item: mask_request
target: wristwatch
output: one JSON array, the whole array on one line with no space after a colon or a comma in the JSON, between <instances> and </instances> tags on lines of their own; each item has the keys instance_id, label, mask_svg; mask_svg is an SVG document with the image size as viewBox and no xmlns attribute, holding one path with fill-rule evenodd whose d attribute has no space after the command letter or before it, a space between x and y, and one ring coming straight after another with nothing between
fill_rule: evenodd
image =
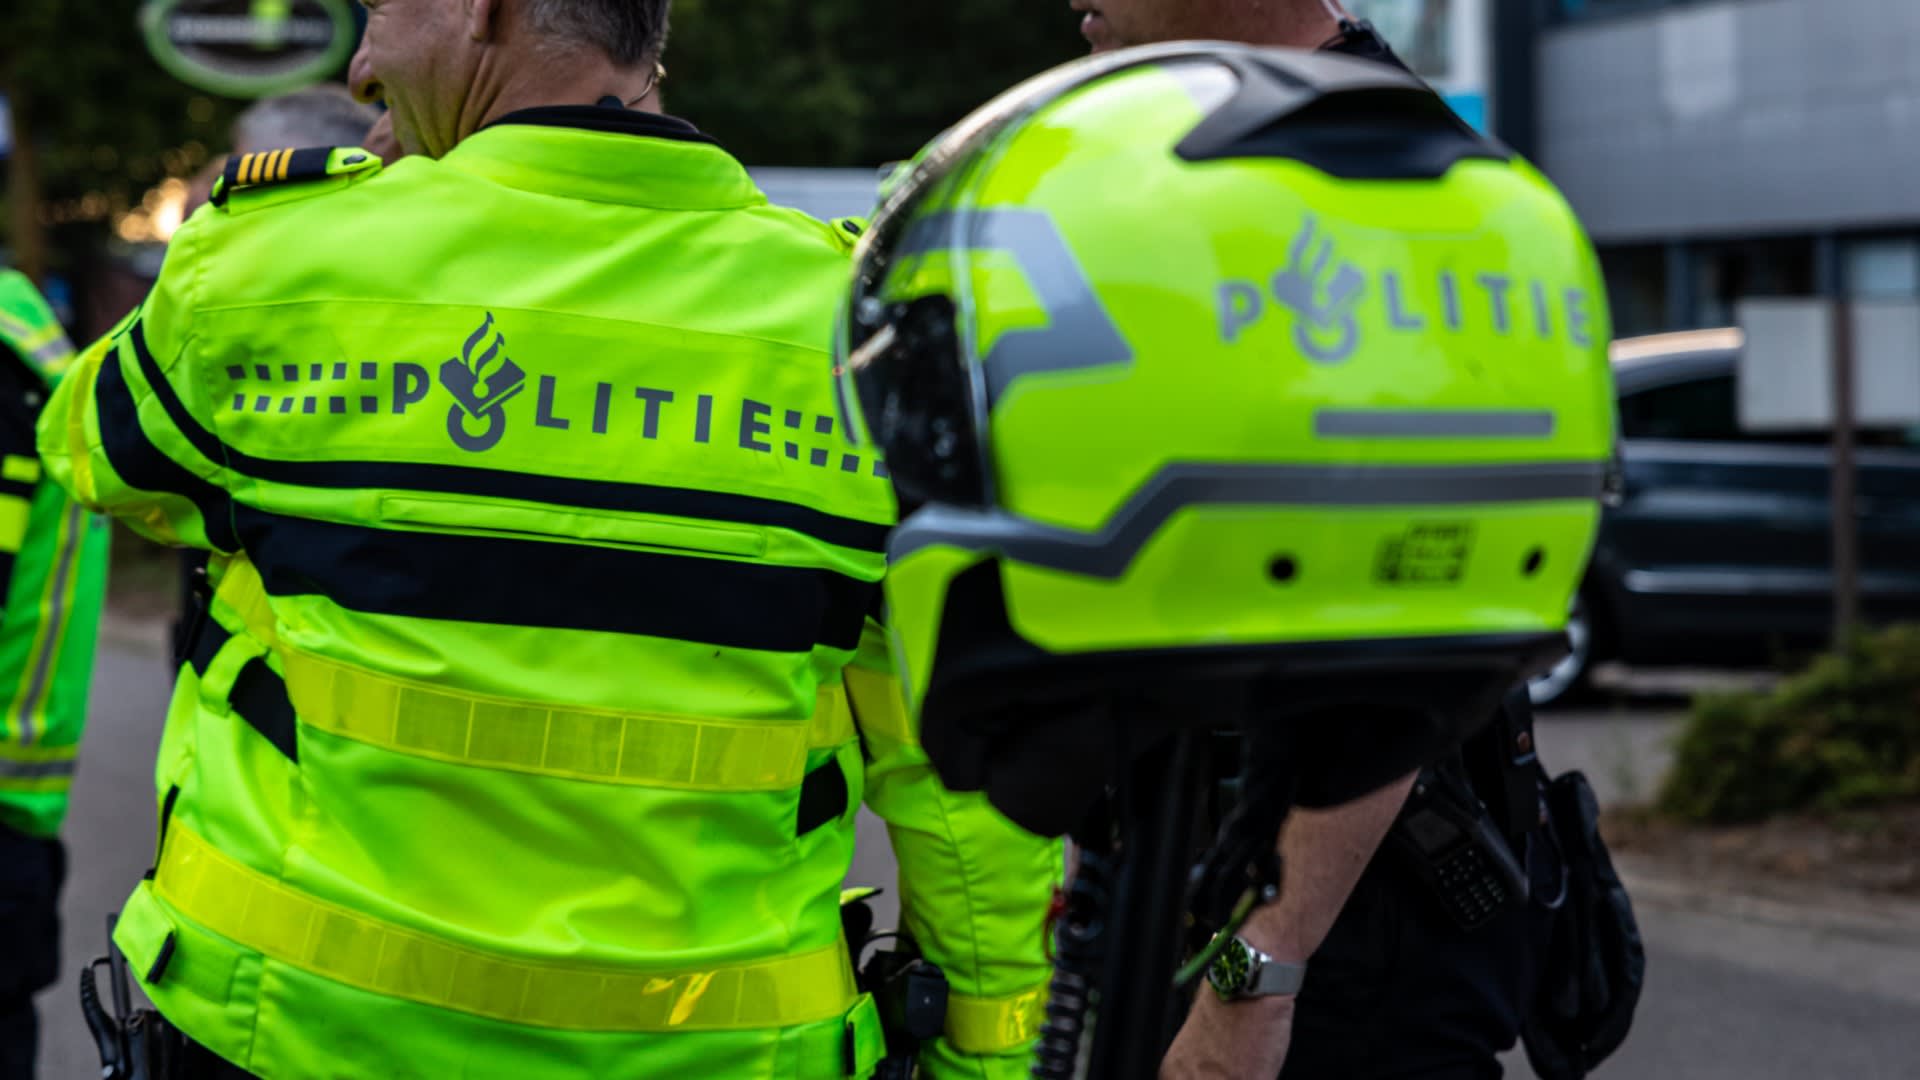
<instances>
[{"instance_id":1,"label":"wristwatch","mask_svg":"<svg viewBox=\"0 0 1920 1080\"><path fill-rule=\"evenodd\" d=\"M1306 972L1306 965L1280 962L1250 945L1236 935L1226 941L1222 950L1207 970L1207 978L1221 999L1229 1002L1258 997L1294 994L1300 991Z\"/></svg>"}]
</instances>

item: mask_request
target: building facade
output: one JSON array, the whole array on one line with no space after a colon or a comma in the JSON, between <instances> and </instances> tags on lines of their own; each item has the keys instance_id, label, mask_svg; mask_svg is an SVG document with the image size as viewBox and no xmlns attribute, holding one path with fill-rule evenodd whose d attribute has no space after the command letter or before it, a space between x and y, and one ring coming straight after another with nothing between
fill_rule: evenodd
<instances>
[{"instance_id":1,"label":"building facade","mask_svg":"<svg viewBox=\"0 0 1920 1080\"><path fill-rule=\"evenodd\" d=\"M1565 191L1602 250L1621 334L1730 324L1739 298L1847 294L1876 297L1920 297L1920 0L1503 0L1495 33L1508 48L1499 58L1503 87L1533 87L1498 118L1500 132L1528 152Z\"/></svg>"}]
</instances>

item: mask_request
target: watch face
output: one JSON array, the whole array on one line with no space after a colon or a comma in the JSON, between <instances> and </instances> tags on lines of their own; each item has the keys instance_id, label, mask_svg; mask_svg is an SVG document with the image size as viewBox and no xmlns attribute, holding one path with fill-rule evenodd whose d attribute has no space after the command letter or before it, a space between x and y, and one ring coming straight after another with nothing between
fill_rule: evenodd
<instances>
[{"instance_id":1,"label":"watch face","mask_svg":"<svg viewBox=\"0 0 1920 1080\"><path fill-rule=\"evenodd\" d=\"M1221 953L1208 968L1208 980L1223 999L1232 1000L1244 994L1252 981L1252 958L1250 949L1236 937L1229 940Z\"/></svg>"}]
</instances>

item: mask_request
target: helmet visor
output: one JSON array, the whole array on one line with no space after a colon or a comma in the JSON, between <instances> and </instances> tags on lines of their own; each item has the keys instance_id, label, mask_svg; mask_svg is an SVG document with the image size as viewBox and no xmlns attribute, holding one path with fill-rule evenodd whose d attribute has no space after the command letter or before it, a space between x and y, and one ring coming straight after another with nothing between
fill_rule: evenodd
<instances>
[{"instance_id":1,"label":"helmet visor","mask_svg":"<svg viewBox=\"0 0 1920 1080\"><path fill-rule=\"evenodd\" d=\"M1189 43L1134 49L1118 56L1096 58L1040 75L1008 92L939 138L887 183L881 204L856 253L854 283L836 330L834 371L842 431L854 446L874 446L883 454L905 511L928 501L975 508L992 504L994 492L987 454L988 399L984 372L973 341L971 241L966 234L967 206L952 203L952 194L971 192L965 178L991 161L994 141L1004 132L1067 93L1113 73L1145 65L1211 58L1211 49Z\"/></svg>"},{"instance_id":2,"label":"helmet visor","mask_svg":"<svg viewBox=\"0 0 1920 1080\"><path fill-rule=\"evenodd\" d=\"M977 364L969 364L956 337L956 307L948 295L931 295L889 304L875 300L879 321L849 353L839 372L842 401L856 404L865 435L883 453L904 511L930 501L965 506L984 506L988 502L977 385Z\"/></svg>"}]
</instances>

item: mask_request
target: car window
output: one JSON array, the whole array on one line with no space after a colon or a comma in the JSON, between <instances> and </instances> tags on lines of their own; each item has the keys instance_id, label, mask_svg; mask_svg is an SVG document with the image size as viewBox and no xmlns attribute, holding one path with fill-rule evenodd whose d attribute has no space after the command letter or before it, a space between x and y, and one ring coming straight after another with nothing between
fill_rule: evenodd
<instances>
[{"instance_id":1,"label":"car window","mask_svg":"<svg viewBox=\"0 0 1920 1080\"><path fill-rule=\"evenodd\" d=\"M1862 430L1859 436L1860 446L1884 449L1906 450L1920 452L1920 426L1902 429L1891 429L1879 428Z\"/></svg>"},{"instance_id":2,"label":"car window","mask_svg":"<svg viewBox=\"0 0 1920 1080\"><path fill-rule=\"evenodd\" d=\"M1625 438L1692 441L1753 442L1780 445L1826 445L1832 440L1828 430L1748 432L1739 426L1735 378L1730 374L1704 377L1652 387L1623 396L1619 402L1621 431ZM1920 428L1880 428L1860 428L1855 439L1861 448L1920 450Z\"/></svg>"},{"instance_id":3,"label":"car window","mask_svg":"<svg viewBox=\"0 0 1920 1080\"><path fill-rule=\"evenodd\" d=\"M1738 423L1735 384L1732 375L1719 375L1652 387L1624 396L1619 404L1622 431L1626 438L1645 439L1730 441L1744 439Z\"/></svg>"}]
</instances>

